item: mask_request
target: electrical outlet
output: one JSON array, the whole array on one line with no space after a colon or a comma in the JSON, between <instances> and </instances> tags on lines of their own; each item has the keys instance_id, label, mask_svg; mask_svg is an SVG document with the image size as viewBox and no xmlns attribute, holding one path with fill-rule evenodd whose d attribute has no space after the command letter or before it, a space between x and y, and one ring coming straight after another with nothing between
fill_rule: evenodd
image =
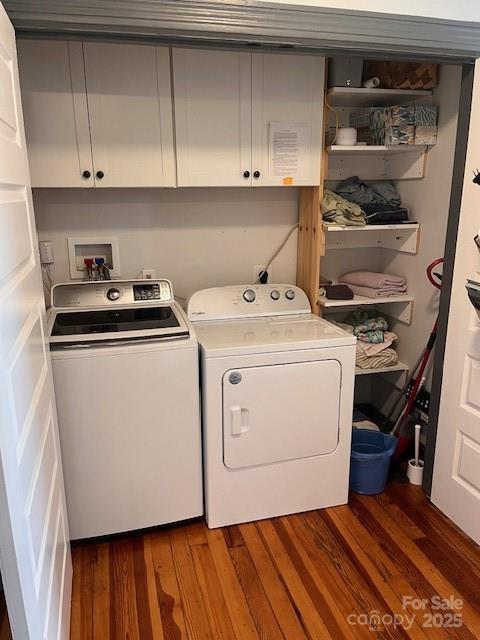
<instances>
[{"instance_id":1,"label":"electrical outlet","mask_svg":"<svg viewBox=\"0 0 480 640\"><path fill-rule=\"evenodd\" d=\"M156 270L152 268L143 268L142 271L142 278L145 279L155 279L156 277Z\"/></svg>"},{"instance_id":2,"label":"electrical outlet","mask_svg":"<svg viewBox=\"0 0 480 640\"><path fill-rule=\"evenodd\" d=\"M265 265L255 265L253 271L253 281L256 283L258 280L260 273L265 270ZM272 273L272 268L271 266L268 270L268 282L273 282Z\"/></svg>"},{"instance_id":3,"label":"electrical outlet","mask_svg":"<svg viewBox=\"0 0 480 640\"><path fill-rule=\"evenodd\" d=\"M39 241L39 246L40 260L41 264L50 264L54 263L53 241Z\"/></svg>"}]
</instances>

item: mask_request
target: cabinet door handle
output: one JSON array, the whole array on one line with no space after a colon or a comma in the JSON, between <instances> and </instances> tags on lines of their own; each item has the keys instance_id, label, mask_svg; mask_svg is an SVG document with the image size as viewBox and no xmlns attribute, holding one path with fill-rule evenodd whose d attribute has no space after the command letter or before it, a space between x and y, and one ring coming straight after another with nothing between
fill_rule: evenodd
<instances>
[{"instance_id":1,"label":"cabinet door handle","mask_svg":"<svg viewBox=\"0 0 480 640\"><path fill-rule=\"evenodd\" d=\"M85 170L84 172L83 170L82 176L83 178L87 179L91 177L91 172L89 170Z\"/></svg>"},{"instance_id":2,"label":"cabinet door handle","mask_svg":"<svg viewBox=\"0 0 480 640\"><path fill-rule=\"evenodd\" d=\"M253 173L253 177L257 179L259 178L261 174L260 175L260 171L257 170Z\"/></svg>"},{"instance_id":3,"label":"cabinet door handle","mask_svg":"<svg viewBox=\"0 0 480 640\"><path fill-rule=\"evenodd\" d=\"M100 180L103 179L104 175L104 172L102 171L97 171L96 174L96 178Z\"/></svg>"},{"instance_id":4,"label":"cabinet door handle","mask_svg":"<svg viewBox=\"0 0 480 640\"><path fill-rule=\"evenodd\" d=\"M244 171L243 176L246 180L247 179L250 177L250 171L246 170L247 171Z\"/></svg>"}]
</instances>

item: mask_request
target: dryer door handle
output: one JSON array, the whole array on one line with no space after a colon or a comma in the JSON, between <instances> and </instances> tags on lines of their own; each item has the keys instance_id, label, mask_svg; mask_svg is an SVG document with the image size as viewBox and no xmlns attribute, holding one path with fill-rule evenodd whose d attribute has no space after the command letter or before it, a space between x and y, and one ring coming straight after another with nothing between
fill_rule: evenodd
<instances>
[{"instance_id":1,"label":"dryer door handle","mask_svg":"<svg viewBox=\"0 0 480 640\"><path fill-rule=\"evenodd\" d=\"M230 409L231 435L234 436L239 436L248 431L249 431L250 427L248 423L249 412L248 409L243 408L239 406L231 406Z\"/></svg>"}]
</instances>

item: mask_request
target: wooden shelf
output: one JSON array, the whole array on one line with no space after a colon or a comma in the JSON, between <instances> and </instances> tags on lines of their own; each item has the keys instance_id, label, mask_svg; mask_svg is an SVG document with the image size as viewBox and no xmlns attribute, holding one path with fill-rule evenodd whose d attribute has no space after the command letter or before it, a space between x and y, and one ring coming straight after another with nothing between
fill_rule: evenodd
<instances>
[{"instance_id":1,"label":"wooden shelf","mask_svg":"<svg viewBox=\"0 0 480 640\"><path fill-rule=\"evenodd\" d=\"M384 225L348 226L344 227L336 225L334 226L324 225L323 228L325 235L325 246L327 250L334 249L373 248L382 248L389 249L404 253L415 254L418 252L419 239L419 224L407 223L406 224Z\"/></svg>"},{"instance_id":2,"label":"wooden shelf","mask_svg":"<svg viewBox=\"0 0 480 640\"><path fill-rule=\"evenodd\" d=\"M432 91L426 90L408 90L386 89L375 88L371 89L364 88L344 87L334 87L328 90L327 95L328 103L332 106L355 107L378 106L386 106L406 103L420 99L428 98L432 96Z\"/></svg>"},{"instance_id":3,"label":"wooden shelf","mask_svg":"<svg viewBox=\"0 0 480 640\"><path fill-rule=\"evenodd\" d=\"M403 363L399 362L397 364L389 367L378 368L372 369L363 369L356 366L355 375L361 375L382 374L396 372L407 372L409 369L408 365Z\"/></svg>"},{"instance_id":4,"label":"wooden shelf","mask_svg":"<svg viewBox=\"0 0 480 640\"><path fill-rule=\"evenodd\" d=\"M350 226L332 225L324 224L323 228L325 232L368 232L398 230L415 230L419 228L419 223L406 223L404 224L373 225L357 226Z\"/></svg>"},{"instance_id":5,"label":"wooden shelf","mask_svg":"<svg viewBox=\"0 0 480 640\"><path fill-rule=\"evenodd\" d=\"M353 299L347 300L330 300L325 297L320 297L320 305L327 308L351 307L373 305L399 303L411 303L414 299L413 297L408 295L390 296L372 298L356 295Z\"/></svg>"},{"instance_id":6,"label":"wooden shelf","mask_svg":"<svg viewBox=\"0 0 480 640\"><path fill-rule=\"evenodd\" d=\"M381 313L397 320L405 324L411 324L414 297L408 295L390 296L374 298L370 298L356 295L352 300L329 300L323 296L319 296L319 306L326 311L334 312L347 311L362 306L381 306Z\"/></svg>"},{"instance_id":7,"label":"wooden shelf","mask_svg":"<svg viewBox=\"0 0 480 640\"><path fill-rule=\"evenodd\" d=\"M352 146L340 145L331 145L326 148L329 155L353 155L370 156L377 155L382 156L394 154L412 153L423 154L428 149L427 145L401 144L388 146L384 145L356 145Z\"/></svg>"}]
</instances>

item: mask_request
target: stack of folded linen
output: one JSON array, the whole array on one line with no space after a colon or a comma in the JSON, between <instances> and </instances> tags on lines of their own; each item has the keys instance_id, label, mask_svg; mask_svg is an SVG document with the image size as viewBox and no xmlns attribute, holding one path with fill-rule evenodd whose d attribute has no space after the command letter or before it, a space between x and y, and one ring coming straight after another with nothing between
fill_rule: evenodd
<instances>
[{"instance_id":1,"label":"stack of folded linen","mask_svg":"<svg viewBox=\"0 0 480 640\"><path fill-rule=\"evenodd\" d=\"M377 182L370 185L360 180L357 176L353 176L339 183L336 189L336 194L346 200L359 206L365 215L366 224L396 224L408 222L408 211L405 207L401 206L401 199L399 194L392 183L388 181Z\"/></svg>"},{"instance_id":2,"label":"stack of folded linen","mask_svg":"<svg viewBox=\"0 0 480 640\"><path fill-rule=\"evenodd\" d=\"M382 317L370 317L369 313L361 309L358 309L350 314L341 326L351 332L357 337L356 354L356 364L359 368L366 369L377 369L396 365L398 362L398 354L392 345L397 340L397 336L389 330L387 321Z\"/></svg>"},{"instance_id":3,"label":"stack of folded linen","mask_svg":"<svg viewBox=\"0 0 480 640\"><path fill-rule=\"evenodd\" d=\"M405 278L393 275L368 271L358 271L345 274L340 278L340 282L348 285L354 294L370 298L397 296L407 293L407 282Z\"/></svg>"}]
</instances>

